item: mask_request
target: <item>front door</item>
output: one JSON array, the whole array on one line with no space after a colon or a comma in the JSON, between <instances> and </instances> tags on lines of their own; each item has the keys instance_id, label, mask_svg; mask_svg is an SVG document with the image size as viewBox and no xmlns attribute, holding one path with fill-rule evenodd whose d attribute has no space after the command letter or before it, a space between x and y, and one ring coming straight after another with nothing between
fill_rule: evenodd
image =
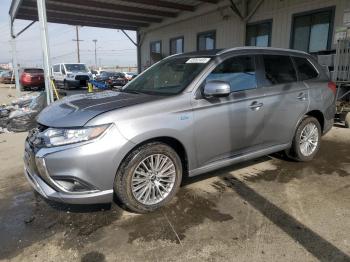
<instances>
[{"instance_id":1,"label":"front door","mask_svg":"<svg viewBox=\"0 0 350 262\"><path fill-rule=\"evenodd\" d=\"M231 87L231 94L226 97L216 98L212 97L207 98L201 95L193 100L194 124L194 132L197 160L198 166L203 166L213 162L237 155L237 156L258 148L262 146L263 136L264 107L262 90L258 88L256 75L255 56L243 55L245 56L236 56L228 58L218 65L207 77L201 87L204 87L205 82L212 80L219 80L228 82Z\"/></svg>"}]
</instances>

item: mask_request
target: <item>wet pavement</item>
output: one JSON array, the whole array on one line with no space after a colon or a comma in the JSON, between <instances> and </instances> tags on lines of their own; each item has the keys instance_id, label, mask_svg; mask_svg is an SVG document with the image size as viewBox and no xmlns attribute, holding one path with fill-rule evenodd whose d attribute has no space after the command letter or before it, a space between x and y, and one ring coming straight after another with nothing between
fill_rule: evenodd
<instances>
[{"instance_id":1,"label":"wet pavement","mask_svg":"<svg viewBox=\"0 0 350 262\"><path fill-rule=\"evenodd\" d=\"M350 131L343 128L335 128L323 140L320 152L315 160L309 163L297 163L283 159L279 154L269 156L193 178L186 178L177 196L168 206L150 214L139 215L126 212L115 204L110 205L70 206L46 201L32 191L22 174L22 151L25 134L0 134L0 260L21 261L190 261L350 261Z\"/></svg>"}]
</instances>

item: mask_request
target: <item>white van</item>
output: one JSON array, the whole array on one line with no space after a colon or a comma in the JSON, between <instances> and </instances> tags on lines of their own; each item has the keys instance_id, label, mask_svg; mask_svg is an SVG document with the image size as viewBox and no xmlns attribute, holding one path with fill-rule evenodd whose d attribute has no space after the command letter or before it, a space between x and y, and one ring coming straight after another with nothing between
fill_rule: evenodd
<instances>
[{"instance_id":1,"label":"white van","mask_svg":"<svg viewBox=\"0 0 350 262\"><path fill-rule=\"evenodd\" d=\"M81 63L59 63L61 64L56 64L52 66L52 74L55 82L57 86L64 87L62 88L68 89L71 87L86 87L88 82L92 77L91 73L85 64Z\"/></svg>"}]
</instances>

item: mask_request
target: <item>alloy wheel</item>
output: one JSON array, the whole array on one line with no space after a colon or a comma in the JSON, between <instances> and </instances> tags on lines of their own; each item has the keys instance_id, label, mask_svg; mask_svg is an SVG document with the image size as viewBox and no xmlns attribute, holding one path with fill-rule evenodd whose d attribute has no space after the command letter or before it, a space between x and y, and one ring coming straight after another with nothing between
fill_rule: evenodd
<instances>
[{"instance_id":1,"label":"alloy wheel","mask_svg":"<svg viewBox=\"0 0 350 262\"><path fill-rule=\"evenodd\" d=\"M167 156L163 154L153 154L148 156L141 161L136 168L133 174L131 179L132 193L136 200L145 205L153 205L158 203L165 199L169 194L172 190L174 186L176 177L176 169L173 160Z\"/></svg>"}]
</instances>

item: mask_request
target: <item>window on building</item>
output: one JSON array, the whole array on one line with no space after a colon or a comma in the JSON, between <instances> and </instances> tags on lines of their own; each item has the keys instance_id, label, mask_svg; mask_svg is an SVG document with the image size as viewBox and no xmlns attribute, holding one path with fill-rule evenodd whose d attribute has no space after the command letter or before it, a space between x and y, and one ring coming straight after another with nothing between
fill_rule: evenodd
<instances>
[{"instance_id":1,"label":"window on building","mask_svg":"<svg viewBox=\"0 0 350 262\"><path fill-rule=\"evenodd\" d=\"M248 25L247 24L246 33L246 45L249 46L267 47L271 46L272 25L272 21L265 21L267 22L256 23Z\"/></svg>"},{"instance_id":2,"label":"window on building","mask_svg":"<svg viewBox=\"0 0 350 262\"><path fill-rule=\"evenodd\" d=\"M153 53L161 54L162 50L161 43L161 41L153 41L155 42L151 42L150 46L150 50L152 54Z\"/></svg>"},{"instance_id":3,"label":"window on building","mask_svg":"<svg viewBox=\"0 0 350 262\"><path fill-rule=\"evenodd\" d=\"M209 50L215 49L216 47L216 32L214 31L210 31L212 32L207 32L199 33L197 37L197 47L198 51Z\"/></svg>"},{"instance_id":4,"label":"window on building","mask_svg":"<svg viewBox=\"0 0 350 262\"><path fill-rule=\"evenodd\" d=\"M257 87L255 64L254 57L250 56L239 56L237 57L233 57L226 60L217 66L209 75L206 79L206 81L217 80L225 81L229 83L231 88L231 92L235 92L244 90L253 89Z\"/></svg>"},{"instance_id":5,"label":"window on building","mask_svg":"<svg viewBox=\"0 0 350 262\"><path fill-rule=\"evenodd\" d=\"M289 56L277 55L263 55L264 64L265 68L265 75L266 79L270 82L271 85L278 84L293 82L297 81L296 73L291 59Z\"/></svg>"},{"instance_id":6,"label":"window on building","mask_svg":"<svg viewBox=\"0 0 350 262\"><path fill-rule=\"evenodd\" d=\"M293 57L298 73L300 80L306 80L316 78L318 77L318 73L314 66L305 58L297 57Z\"/></svg>"},{"instance_id":7,"label":"window on building","mask_svg":"<svg viewBox=\"0 0 350 262\"><path fill-rule=\"evenodd\" d=\"M174 38L170 39L170 54L176 54L183 53L184 51L184 37L176 37L178 38Z\"/></svg>"},{"instance_id":8,"label":"window on building","mask_svg":"<svg viewBox=\"0 0 350 262\"><path fill-rule=\"evenodd\" d=\"M311 13L302 15L298 15L294 16L292 32L292 38L291 47L294 49L300 50L311 53L330 49L331 45L332 32L333 16L333 9L328 9L328 10Z\"/></svg>"}]
</instances>

